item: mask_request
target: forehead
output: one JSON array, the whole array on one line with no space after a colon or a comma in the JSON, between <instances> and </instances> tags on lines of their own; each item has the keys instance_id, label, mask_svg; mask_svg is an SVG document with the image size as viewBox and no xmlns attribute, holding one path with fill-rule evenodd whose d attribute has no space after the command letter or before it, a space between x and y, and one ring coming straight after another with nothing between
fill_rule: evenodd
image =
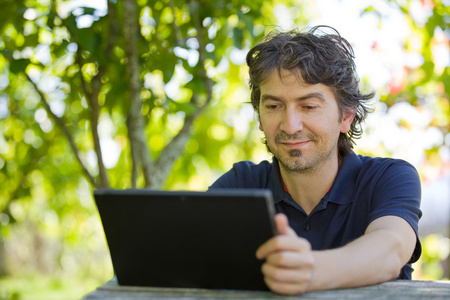
<instances>
[{"instance_id":1,"label":"forehead","mask_svg":"<svg viewBox=\"0 0 450 300\"><path fill-rule=\"evenodd\" d=\"M275 82L282 82L283 84L290 85L299 84L297 85L305 86L310 85L304 81L302 74L300 70L289 70L285 69L281 68L283 69L276 69L269 71L265 79L261 84L261 86L274 83Z\"/></svg>"},{"instance_id":2,"label":"forehead","mask_svg":"<svg viewBox=\"0 0 450 300\"><path fill-rule=\"evenodd\" d=\"M319 93L323 95L323 97L336 101L336 98L333 89L321 83L315 84L310 84L305 82L300 71L298 70L290 70L282 69L279 71L275 69L269 73L265 81L260 85L261 95L261 99L266 94L288 98L294 97L297 98L309 93Z\"/></svg>"}]
</instances>

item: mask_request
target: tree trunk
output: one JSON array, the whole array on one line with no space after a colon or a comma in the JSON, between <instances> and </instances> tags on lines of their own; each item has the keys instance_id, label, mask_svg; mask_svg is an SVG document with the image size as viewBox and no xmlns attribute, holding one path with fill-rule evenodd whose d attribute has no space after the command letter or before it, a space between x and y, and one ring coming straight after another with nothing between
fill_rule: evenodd
<instances>
[{"instance_id":1,"label":"tree trunk","mask_svg":"<svg viewBox=\"0 0 450 300\"><path fill-rule=\"evenodd\" d=\"M6 264L6 254L5 243L3 239L2 235L0 235L0 278L5 276L8 275L8 272Z\"/></svg>"},{"instance_id":2,"label":"tree trunk","mask_svg":"<svg viewBox=\"0 0 450 300\"><path fill-rule=\"evenodd\" d=\"M132 186L136 188L137 171L139 164L142 168L146 187L151 186L151 173L153 165L150 150L147 144L147 140L145 132L146 123L141 113L142 106L142 102L140 98L141 88L139 57L137 41L138 29L138 15L136 9L136 0L124 0L123 4L124 12L123 31L126 47L128 82L130 98L130 105L127 122L128 128L128 134L130 142L133 161L133 173Z\"/></svg>"}]
</instances>

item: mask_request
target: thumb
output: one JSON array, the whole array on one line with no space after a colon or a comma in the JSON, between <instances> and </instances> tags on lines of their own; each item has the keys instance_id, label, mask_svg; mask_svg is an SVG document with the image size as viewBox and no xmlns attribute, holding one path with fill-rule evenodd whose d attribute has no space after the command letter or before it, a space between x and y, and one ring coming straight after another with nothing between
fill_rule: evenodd
<instances>
[{"instance_id":1,"label":"thumb","mask_svg":"<svg viewBox=\"0 0 450 300\"><path fill-rule=\"evenodd\" d=\"M286 215L279 213L280 214L276 214L274 218L276 228L279 235L284 235L297 236L297 235L293 229L289 227L289 223L287 218Z\"/></svg>"}]
</instances>

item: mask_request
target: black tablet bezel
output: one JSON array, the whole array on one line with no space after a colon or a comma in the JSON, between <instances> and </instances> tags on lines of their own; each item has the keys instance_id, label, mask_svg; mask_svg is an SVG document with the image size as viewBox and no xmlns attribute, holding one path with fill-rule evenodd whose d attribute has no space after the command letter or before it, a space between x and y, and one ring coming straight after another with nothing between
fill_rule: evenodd
<instances>
[{"instance_id":1,"label":"black tablet bezel","mask_svg":"<svg viewBox=\"0 0 450 300\"><path fill-rule=\"evenodd\" d=\"M277 233L273 222L274 210L272 196L270 190L250 189L234 189L212 190L206 192L184 191L159 191L143 189L116 190L112 189L98 189L93 192L101 218L116 275L120 285L221 289L266 290L260 268L262 262L256 259L255 254L257 247Z\"/></svg>"}]
</instances>

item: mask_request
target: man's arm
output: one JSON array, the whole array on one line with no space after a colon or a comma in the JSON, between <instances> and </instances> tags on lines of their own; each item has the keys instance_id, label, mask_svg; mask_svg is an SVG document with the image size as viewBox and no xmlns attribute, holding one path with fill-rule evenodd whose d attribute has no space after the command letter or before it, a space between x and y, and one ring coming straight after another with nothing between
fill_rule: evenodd
<instances>
[{"instance_id":1,"label":"man's arm","mask_svg":"<svg viewBox=\"0 0 450 300\"><path fill-rule=\"evenodd\" d=\"M387 216L376 219L368 227L364 235L350 243L342 247L330 250L312 251L308 241L297 236L295 232L289 227L286 216L279 214L275 216L275 221L279 235L264 243L257 251L257 258L266 260L262 267L262 271L267 285L272 291L282 294L298 294L308 291L356 287L374 284L397 278L401 269L410 259L416 245L416 235L411 226L402 218L395 216Z\"/></svg>"}]
</instances>

